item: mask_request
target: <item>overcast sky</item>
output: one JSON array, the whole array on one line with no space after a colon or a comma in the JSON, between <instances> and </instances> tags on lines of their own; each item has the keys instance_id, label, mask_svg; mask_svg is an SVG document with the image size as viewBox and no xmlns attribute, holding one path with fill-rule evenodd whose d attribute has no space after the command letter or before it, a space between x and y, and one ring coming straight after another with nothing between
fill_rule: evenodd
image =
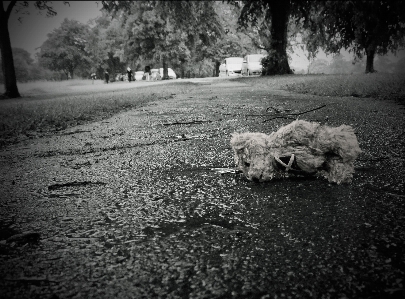
<instances>
[{"instance_id":1,"label":"overcast sky","mask_svg":"<svg viewBox=\"0 0 405 299\"><path fill-rule=\"evenodd\" d=\"M28 10L29 14L19 14L11 13L9 21L9 27L11 43L12 47L22 48L26 50L30 53L32 58L35 58L36 48L40 47L47 38L47 34L59 27L65 18L74 19L85 24L91 19L101 16L101 3L97 3L94 1L69 1L70 6L58 1L53 1L52 5L57 14L55 17L47 17L43 11L40 15L39 10L35 9L33 3L31 2ZM8 5L8 1L5 1L5 5ZM21 22L17 19L21 17Z\"/></svg>"}]
</instances>

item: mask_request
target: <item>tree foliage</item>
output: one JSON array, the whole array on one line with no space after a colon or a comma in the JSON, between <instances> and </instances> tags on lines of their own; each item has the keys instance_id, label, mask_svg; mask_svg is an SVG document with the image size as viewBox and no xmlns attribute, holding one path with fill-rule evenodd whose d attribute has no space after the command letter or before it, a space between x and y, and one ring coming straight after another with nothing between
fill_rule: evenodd
<instances>
[{"instance_id":1,"label":"tree foliage","mask_svg":"<svg viewBox=\"0 0 405 299\"><path fill-rule=\"evenodd\" d=\"M102 16L92 21L92 27L89 31L87 38L86 52L88 53L91 61L91 66L89 69L90 73L95 72L99 78L103 77L104 70L108 70L111 74L120 73L125 69L126 60L123 54L122 46L124 41L124 39L120 21L117 19L111 19L111 17L104 12Z\"/></svg>"},{"instance_id":2,"label":"tree foliage","mask_svg":"<svg viewBox=\"0 0 405 299\"><path fill-rule=\"evenodd\" d=\"M388 0L378 1L344 1L340 2L336 1L314 2L310 13L304 23L304 28L308 29L311 34L307 35L307 44L314 53L318 47L322 47L327 53L338 53L342 48L353 53L355 57L360 58L367 55L366 73L375 72L373 63L375 55L384 55L390 52L395 52L400 47L404 45L405 25L405 2Z\"/></svg>"},{"instance_id":3,"label":"tree foliage","mask_svg":"<svg viewBox=\"0 0 405 299\"><path fill-rule=\"evenodd\" d=\"M169 60L171 64L178 65L189 62L192 58L201 60L205 58L209 55L209 47L214 44L222 34L222 28L213 9L213 3L208 1L150 1L128 2L103 1L103 7L107 11L114 17L120 20L124 35L124 41L122 45L123 54L126 59L131 61L148 60L158 62L164 67L164 77L167 76L167 63Z\"/></svg>"},{"instance_id":4,"label":"tree foliage","mask_svg":"<svg viewBox=\"0 0 405 299\"><path fill-rule=\"evenodd\" d=\"M143 64L166 68L169 62L172 68L177 69L181 77L188 76L199 76L212 75L215 69L209 70L208 61L214 62L217 70L219 67L219 63L223 58L231 56L241 56L248 53L255 53L259 48L251 41L258 35L251 30L237 31L237 19L240 13L240 8L226 3L216 1L189 1L165 1L120 2L106 1L102 3L109 14L121 24L122 33L119 39L124 41L118 46L113 47L117 49L114 55L118 56L129 64L136 65Z\"/></svg>"},{"instance_id":5,"label":"tree foliage","mask_svg":"<svg viewBox=\"0 0 405 299\"><path fill-rule=\"evenodd\" d=\"M15 71L17 82L25 82L39 80L60 80L61 78L60 73L53 72L47 69L42 67L36 62L31 58L31 54L27 51L23 49L19 48L12 48L13 53L13 57L15 64ZM2 73L0 73L0 82L4 84L4 77ZM0 68L2 68L2 63L0 60Z\"/></svg>"},{"instance_id":6,"label":"tree foliage","mask_svg":"<svg viewBox=\"0 0 405 299\"><path fill-rule=\"evenodd\" d=\"M21 82L28 81L31 76L31 69L33 65L33 60L30 56L30 55L26 50L19 48L13 48L13 57L15 65L16 78L18 78Z\"/></svg>"},{"instance_id":7,"label":"tree foliage","mask_svg":"<svg viewBox=\"0 0 405 299\"><path fill-rule=\"evenodd\" d=\"M314 58L320 48L329 53L337 54L342 48L354 53L358 60L367 55L366 72L374 72L374 57L396 51L404 45L405 23L405 2L396 0L370 1L366 0L360 1L288 1L262 0L258 1L244 0L242 12L239 18L239 23L244 26L262 26L266 23L270 33L269 37L270 43L265 47L269 55L264 62L265 67L264 74L281 74L290 72L286 59L289 40L293 39L299 36L309 53L309 58ZM296 30L291 30L291 24L296 24ZM291 34L287 34L289 25Z\"/></svg>"},{"instance_id":8,"label":"tree foliage","mask_svg":"<svg viewBox=\"0 0 405 299\"><path fill-rule=\"evenodd\" d=\"M223 29L223 34L216 44L210 48L212 60L215 62L215 76L219 76L219 71L220 61L227 57L242 57L248 54L258 53L265 49L263 40L257 27L250 27L244 28L242 27L238 28L238 18L241 12L241 7L222 2L216 1L213 5L220 22Z\"/></svg>"},{"instance_id":9,"label":"tree foliage","mask_svg":"<svg viewBox=\"0 0 405 299\"><path fill-rule=\"evenodd\" d=\"M86 38L89 33L89 27L75 20L71 20L65 19L59 28L55 29L50 33L48 34L48 38L40 48L39 59L40 64L47 67L51 70L58 71L63 71L68 78L69 75L73 77L74 72L79 66L87 68L90 66L90 60L86 48L87 42Z\"/></svg>"}]
</instances>

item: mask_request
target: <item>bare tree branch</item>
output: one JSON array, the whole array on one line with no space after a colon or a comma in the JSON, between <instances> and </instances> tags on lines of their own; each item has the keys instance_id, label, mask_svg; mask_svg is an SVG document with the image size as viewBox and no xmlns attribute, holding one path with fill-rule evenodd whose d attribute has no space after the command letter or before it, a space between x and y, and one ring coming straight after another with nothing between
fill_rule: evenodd
<instances>
[{"instance_id":1,"label":"bare tree branch","mask_svg":"<svg viewBox=\"0 0 405 299\"><path fill-rule=\"evenodd\" d=\"M13 9L17 1L11 1L8 6L6 11L6 15L7 21L9 17L11 13L11 12ZM3 1L1 1L2 3L3 5Z\"/></svg>"},{"instance_id":2,"label":"bare tree branch","mask_svg":"<svg viewBox=\"0 0 405 299\"><path fill-rule=\"evenodd\" d=\"M276 116L272 118L264 120L263 122L265 122L278 118L295 119L297 119L289 116L297 116L310 112L318 110L326 106L326 104L312 109L305 111L297 113L288 113L280 116ZM266 110L269 108L273 108L272 107L268 107ZM264 114L263 116L265 116Z\"/></svg>"}]
</instances>

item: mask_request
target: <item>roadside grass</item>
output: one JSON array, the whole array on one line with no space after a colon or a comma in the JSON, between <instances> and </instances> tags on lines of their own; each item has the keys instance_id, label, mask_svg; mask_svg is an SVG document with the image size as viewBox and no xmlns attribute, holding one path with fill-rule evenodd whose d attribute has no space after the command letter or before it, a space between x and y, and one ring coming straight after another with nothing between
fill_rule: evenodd
<instances>
[{"instance_id":1,"label":"roadside grass","mask_svg":"<svg viewBox=\"0 0 405 299\"><path fill-rule=\"evenodd\" d=\"M183 84L169 85L162 86L142 87L137 88L135 92L131 90L101 92L85 95L78 95L60 96L53 98L49 98L49 93L46 99L39 97L15 99L4 100L0 101L0 147L8 144L17 142L23 138L61 130L78 125L96 121L108 118L117 113L141 106L148 102L154 101L169 96L173 93L185 93L188 87ZM54 86L57 90L58 85ZM40 88L44 88L42 84Z\"/></svg>"},{"instance_id":2,"label":"roadside grass","mask_svg":"<svg viewBox=\"0 0 405 299\"><path fill-rule=\"evenodd\" d=\"M405 74L374 73L372 74L350 74L328 75L321 74L313 75L294 75L267 77L245 78L240 78L240 80L248 80L249 84L260 86L267 86L270 88L282 89L297 93L318 95L321 96L330 96L345 97L349 96L356 97L368 97L382 99L390 99L399 101L405 103Z\"/></svg>"}]
</instances>

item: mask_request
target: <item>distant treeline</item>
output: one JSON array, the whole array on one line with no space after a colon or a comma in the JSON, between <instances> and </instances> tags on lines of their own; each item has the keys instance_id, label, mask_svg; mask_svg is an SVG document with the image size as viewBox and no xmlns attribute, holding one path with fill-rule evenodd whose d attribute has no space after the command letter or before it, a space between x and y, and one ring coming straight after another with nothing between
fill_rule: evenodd
<instances>
[{"instance_id":1,"label":"distant treeline","mask_svg":"<svg viewBox=\"0 0 405 299\"><path fill-rule=\"evenodd\" d=\"M48 69L41 66L31 58L30 53L23 49L19 48L13 48L13 56L16 74L17 80L19 82L25 82L41 80L52 81L58 81L66 79L66 76L61 72L52 71ZM4 83L4 76L3 72L0 72L0 83ZM0 67L2 67L2 63L0 59Z\"/></svg>"}]
</instances>

